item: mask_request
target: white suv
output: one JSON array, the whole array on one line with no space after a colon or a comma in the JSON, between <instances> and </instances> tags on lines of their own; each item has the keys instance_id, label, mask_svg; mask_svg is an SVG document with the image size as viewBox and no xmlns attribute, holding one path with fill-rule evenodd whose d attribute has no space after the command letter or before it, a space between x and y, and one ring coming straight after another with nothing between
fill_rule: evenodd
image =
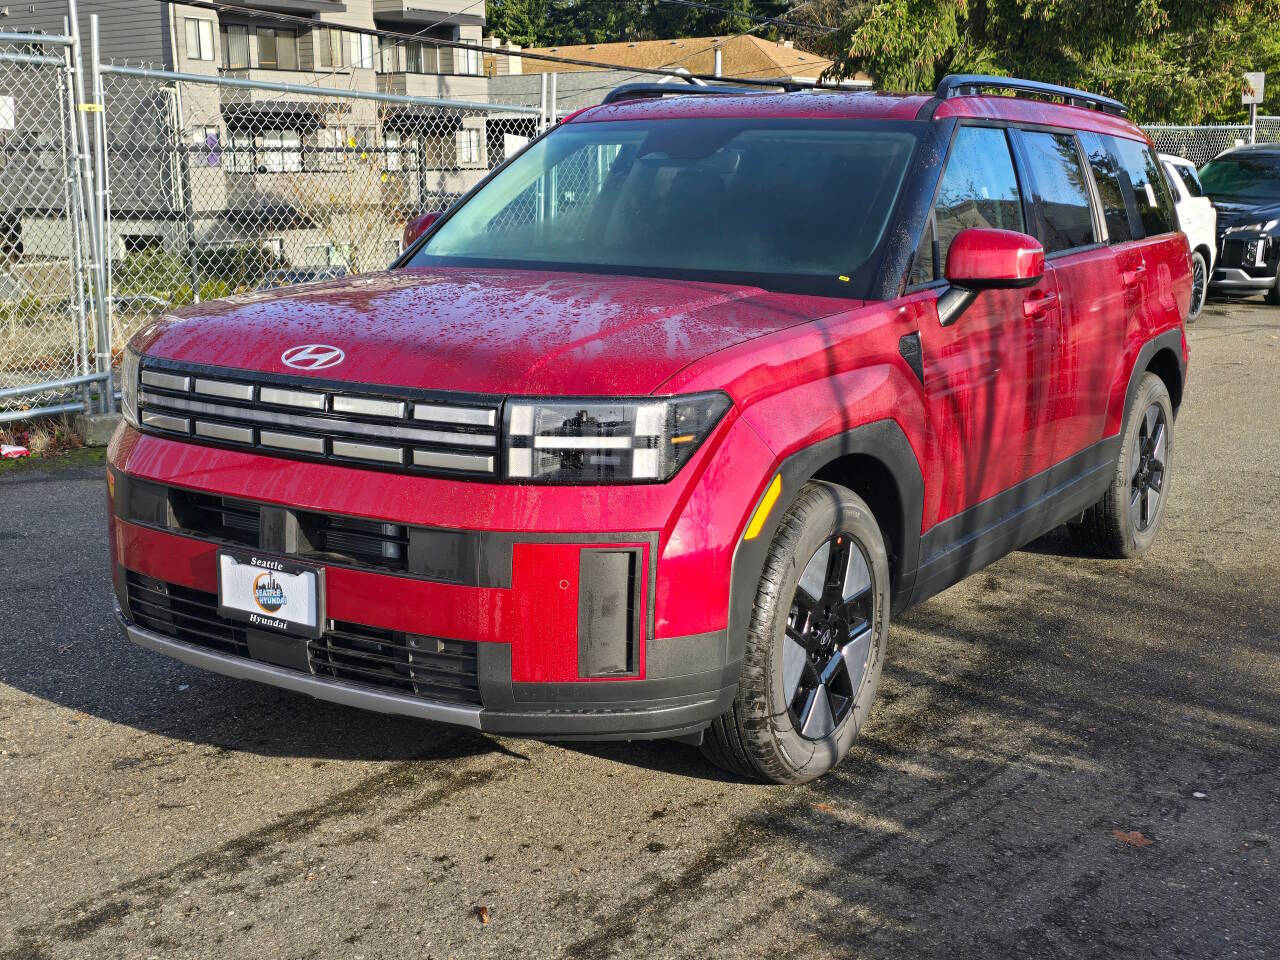
<instances>
[{"instance_id":1,"label":"white suv","mask_svg":"<svg viewBox=\"0 0 1280 960\"><path fill-rule=\"evenodd\" d=\"M1206 196L1195 166L1190 160L1160 153L1174 197L1176 212L1182 229L1188 238L1192 256L1193 290L1187 321L1194 321L1202 311L1216 257L1216 240L1217 212L1210 198Z\"/></svg>"}]
</instances>

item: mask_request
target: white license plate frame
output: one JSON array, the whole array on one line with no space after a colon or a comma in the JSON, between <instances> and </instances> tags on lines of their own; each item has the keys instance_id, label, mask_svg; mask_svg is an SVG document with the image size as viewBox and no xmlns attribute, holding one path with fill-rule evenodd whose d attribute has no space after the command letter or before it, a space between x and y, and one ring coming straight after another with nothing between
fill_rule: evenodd
<instances>
[{"instance_id":1,"label":"white license plate frame","mask_svg":"<svg viewBox=\"0 0 1280 960\"><path fill-rule=\"evenodd\" d=\"M255 551L220 548L217 552L218 596L218 611L221 616L243 622L257 629L309 638L320 638L325 624L325 588L323 567Z\"/></svg>"}]
</instances>

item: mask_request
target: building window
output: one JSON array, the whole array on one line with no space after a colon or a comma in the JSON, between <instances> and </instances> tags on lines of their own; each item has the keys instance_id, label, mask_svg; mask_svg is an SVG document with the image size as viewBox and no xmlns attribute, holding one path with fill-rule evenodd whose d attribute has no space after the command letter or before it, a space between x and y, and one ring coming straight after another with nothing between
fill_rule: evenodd
<instances>
[{"instance_id":1,"label":"building window","mask_svg":"<svg viewBox=\"0 0 1280 960\"><path fill-rule=\"evenodd\" d=\"M248 69L250 65L249 52L249 30L246 25L232 25L222 27L223 67L229 69Z\"/></svg>"},{"instance_id":2,"label":"building window","mask_svg":"<svg viewBox=\"0 0 1280 960\"><path fill-rule=\"evenodd\" d=\"M258 67L265 69L298 70L297 45L297 35L295 31L266 28L257 28L258 50Z\"/></svg>"},{"instance_id":3,"label":"building window","mask_svg":"<svg viewBox=\"0 0 1280 960\"><path fill-rule=\"evenodd\" d=\"M460 166L472 166L480 164L482 151L481 133L480 129L466 128L457 133L457 161Z\"/></svg>"},{"instance_id":4,"label":"building window","mask_svg":"<svg viewBox=\"0 0 1280 960\"><path fill-rule=\"evenodd\" d=\"M478 50L454 48L454 61L457 73L465 75L479 75L481 71L480 53Z\"/></svg>"},{"instance_id":5,"label":"building window","mask_svg":"<svg viewBox=\"0 0 1280 960\"><path fill-rule=\"evenodd\" d=\"M288 130L264 131L259 138L258 148L261 152L261 165L266 172L294 172L302 170L302 151L300 134L296 131Z\"/></svg>"},{"instance_id":6,"label":"building window","mask_svg":"<svg viewBox=\"0 0 1280 960\"><path fill-rule=\"evenodd\" d=\"M227 170L231 173L253 173L256 168L253 135L241 132L229 134L229 144Z\"/></svg>"},{"instance_id":7,"label":"building window","mask_svg":"<svg viewBox=\"0 0 1280 960\"><path fill-rule=\"evenodd\" d=\"M186 51L188 59L204 61L214 61L213 22L209 20L194 18L185 18Z\"/></svg>"},{"instance_id":8,"label":"building window","mask_svg":"<svg viewBox=\"0 0 1280 960\"><path fill-rule=\"evenodd\" d=\"M342 31L336 29L318 28L313 31L313 38L315 50L315 63L317 68L339 68L343 66L343 54Z\"/></svg>"},{"instance_id":9,"label":"building window","mask_svg":"<svg viewBox=\"0 0 1280 960\"><path fill-rule=\"evenodd\" d=\"M221 165L221 132L219 127L215 125L200 125L192 128L192 141L197 157L201 159L206 166L216 167Z\"/></svg>"},{"instance_id":10,"label":"building window","mask_svg":"<svg viewBox=\"0 0 1280 960\"><path fill-rule=\"evenodd\" d=\"M371 35L349 32L348 35L350 51L350 64L354 67L373 69L376 64L374 49L374 39Z\"/></svg>"},{"instance_id":11,"label":"building window","mask_svg":"<svg viewBox=\"0 0 1280 960\"><path fill-rule=\"evenodd\" d=\"M402 45L398 43L389 43L387 44L379 44L378 51L378 71L382 73L403 72L403 60Z\"/></svg>"},{"instance_id":12,"label":"building window","mask_svg":"<svg viewBox=\"0 0 1280 960\"><path fill-rule=\"evenodd\" d=\"M315 267L348 267L350 256L350 244L309 244L304 246L303 257L306 266Z\"/></svg>"},{"instance_id":13,"label":"building window","mask_svg":"<svg viewBox=\"0 0 1280 960\"><path fill-rule=\"evenodd\" d=\"M420 74L431 74L438 71L438 47L433 44L416 41L407 41L402 45L403 53L403 61L402 68L404 72Z\"/></svg>"},{"instance_id":14,"label":"building window","mask_svg":"<svg viewBox=\"0 0 1280 960\"><path fill-rule=\"evenodd\" d=\"M402 168L402 146L401 135L394 133L386 133L384 137L385 159L384 167L387 172L399 172Z\"/></svg>"}]
</instances>

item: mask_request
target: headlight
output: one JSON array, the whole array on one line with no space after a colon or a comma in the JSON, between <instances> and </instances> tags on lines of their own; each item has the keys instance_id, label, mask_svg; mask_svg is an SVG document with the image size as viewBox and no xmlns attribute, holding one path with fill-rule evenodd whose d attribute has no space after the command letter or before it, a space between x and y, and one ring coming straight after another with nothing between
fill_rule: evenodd
<instances>
[{"instance_id":1,"label":"headlight","mask_svg":"<svg viewBox=\"0 0 1280 960\"><path fill-rule=\"evenodd\" d=\"M121 410L123 417L128 424L136 428L139 426L137 408L140 356L133 348L126 348L120 370Z\"/></svg>"},{"instance_id":2,"label":"headlight","mask_svg":"<svg viewBox=\"0 0 1280 960\"><path fill-rule=\"evenodd\" d=\"M506 405L504 440L506 451L506 477L511 480L547 483L582 484L655 482L669 480L691 457L732 403L727 395L716 392L661 399L514 399Z\"/></svg>"},{"instance_id":3,"label":"headlight","mask_svg":"<svg viewBox=\"0 0 1280 960\"><path fill-rule=\"evenodd\" d=\"M1272 219L1265 222L1259 222L1246 224L1234 225L1226 228L1224 233L1249 232L1270 232L1280 225L1280 219Z\"/></svg>"}]
</instances>

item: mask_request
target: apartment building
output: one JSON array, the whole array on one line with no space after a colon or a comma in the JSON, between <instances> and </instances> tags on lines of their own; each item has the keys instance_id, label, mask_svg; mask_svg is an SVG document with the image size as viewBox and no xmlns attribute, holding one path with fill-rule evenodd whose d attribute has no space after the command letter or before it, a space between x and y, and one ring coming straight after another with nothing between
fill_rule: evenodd
<instances>
[{"instance_id":1,"label":"apartment building","mask_svg":"<svg viewBox=\"0 0 1280 960\"><path fill-rule=\"evenodd\" d=\"M349 92L374 92L482 103L489 97L480 52L439 45L439 41L480 42L485 22L484 0L261 0L219 3L218 9L152 0L80 0L81 31L87 43L89 15L99 15L102 61L247 82L255 87L194 83L170 84L139 78L108 77L107 99L113 261L159 246L193 260L219 249L261 248L288 267L364 269L389 261L398 251L398 225L406 215L465 193L500 156L504 132L531 133L532 121L355 98ZM39 0L9 9L0 29L15 32L62 32L66 0ZM65 256L65 239L55 231L41 230L34 210L17 231L41 242L24 244L30 255ZM389 40L372 35L373 29L411 36ZM306 90L280 91L278 83Z\"/></svg>"}]
</instances>

